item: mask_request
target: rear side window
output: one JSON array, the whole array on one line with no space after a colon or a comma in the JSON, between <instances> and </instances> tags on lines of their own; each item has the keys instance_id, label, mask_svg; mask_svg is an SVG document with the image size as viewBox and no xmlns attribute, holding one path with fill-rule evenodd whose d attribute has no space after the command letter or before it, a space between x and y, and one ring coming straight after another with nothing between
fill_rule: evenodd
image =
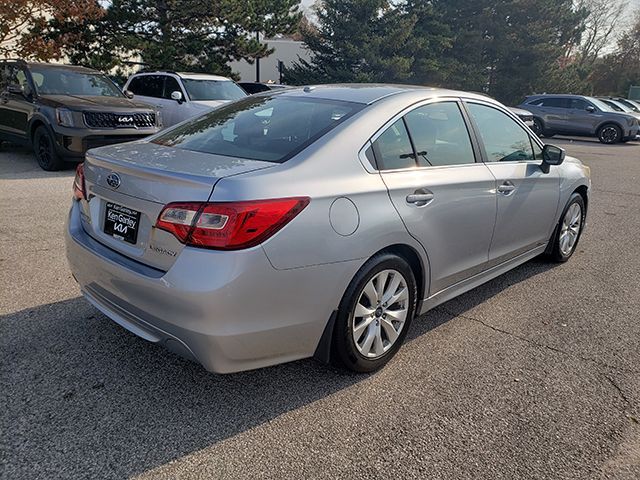
<instances>
[{"instance_id":1,"label":"rear side window","mask_svg":"<svg viewBox=\"0 0 640 480\"><path fill-rule=\"evenodd\" d=\"M457 165L475 163L475 159L468 131L457 102L443 102L426 105L413 110L405 116L406 123L410 133L417 153L417 160L418 166L436 166Z\"/></svg>"},{"instance_id":2,"label":"rear side window","mask_svg":"<svg viewBox=\"0 0 640 480\"><path fill-rule=\"evenodd\" d=\"M133 78L129 84L128 89L136 95L158 98L163 98L164 76L158 75L143 75Z\"/></svg>"},{"instance_id":3,"label":"rear side window","mask_svg":"<svg viewBox=\"0 0 640 480\"><path fill-rule=\"evenodd\" d=\"M468 103L467 107L479 132L486 153L487 161L491 162L518 161L525 161L534 160L531 137L522 127L506 114L495 108L475 103Z\"/></svg>"},{"instance_id":4,"label":"rear side window","mask_svg":"<svg viewBox=\"0 0 640 480\"><path fill-rule=\"evenodd\" d=\"M249 97L220 107L206 114L156 137L153 142L157 144L206 153L281 163L290 158L364 107L362 104L312 98L273 96Z\"/></svg>"},{"instance_id":5,"label":"rear side window","mask_svg":"<svg viewBox=\"0 0 640 480\"><path fill-rule=\"evenodd\" d=\"M413 149L403 118L401 118L385 130L373 143L373 150L380 170L390 170L411 168L416 166Z\"/></svg>"},{"instance_id":6,"label":"rear side window","mask_svg":"<svg viewBox=\"0 0 640 480\"><path fill-rule=\"evenodd\" d=\"M542 105L543 107L562 108L569 108L569 100L564 98L552 97L548 98L543 99Z\"/></svg>"}]
</instances>

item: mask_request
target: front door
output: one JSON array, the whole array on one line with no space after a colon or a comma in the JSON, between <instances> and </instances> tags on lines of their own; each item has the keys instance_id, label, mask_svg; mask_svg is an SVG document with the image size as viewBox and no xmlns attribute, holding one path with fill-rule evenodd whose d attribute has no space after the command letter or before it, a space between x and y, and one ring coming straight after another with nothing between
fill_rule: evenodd
<instances>
[{"instance_id":1,"label":"front door","mask_svg":"<svg viewBox=\"0 0 640 480\"><path fill-rule=\"evenodd\" d=\"M373 141L373 149L380 173L388 189L390 197L411 235L423 245L428 255L431 275L429 291L430 295L479 272L486 267L496 213L496 200L493 175L482 162L477 162L467 128L458 101L452 100L426 104L416 108L397 120Z\"/></svg>"},{"instance_id":2,"label":"front door","mask_svg":"<svg viewBox=\"0 0 640 480\"><path fill-rule=\"evenodd\" d=\"M491 265L495 265L548 242L554 227L560 192L560 182L557 168L552 167L549 173L545 174L540 167L541 163L541 147L520 124L506 113L493 106L469 100L466 105L483 145L486 164L495 178L495 190L497 194L497 218L489 255Z\"/></svg>"}]
</instances>

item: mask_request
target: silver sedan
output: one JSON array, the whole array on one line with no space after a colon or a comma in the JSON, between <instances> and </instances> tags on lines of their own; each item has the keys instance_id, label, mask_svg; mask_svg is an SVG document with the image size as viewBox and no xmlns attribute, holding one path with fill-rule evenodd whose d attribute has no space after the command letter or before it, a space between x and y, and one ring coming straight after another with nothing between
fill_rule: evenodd
<instances>
[{"instance_id":1,"label":"silver sedan","mask_svg":"<svg viewBox=\"0 0 640 480\"><path fill-rule=\"evenodd\" d=\"M545 145L507 108L484 96L448 90L386 85L333 85L269 92L239 100L144 140L91 150L77 172L66 234L67 257L85 298L105 315L141 337L201 363L208 370L224 373L256 368L313 356L358 371L372 371L387 363L399 349L414 317L539 255L562 263L573 255L585 223L590 191L589 169L557 147Z\"/></svg>"}]
</instances>

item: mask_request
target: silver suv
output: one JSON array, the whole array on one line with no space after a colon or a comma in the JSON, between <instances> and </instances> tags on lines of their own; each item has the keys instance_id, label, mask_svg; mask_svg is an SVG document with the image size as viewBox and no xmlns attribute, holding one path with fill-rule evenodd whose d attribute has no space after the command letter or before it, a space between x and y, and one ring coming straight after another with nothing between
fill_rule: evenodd
<instances>
[{"instance_id":1,"label":"silver suv","mask_svg":"<svg viewBox=\"0 0 640 480\"><path fill-rule=\"evenodd\" d=\"M596 136L601 143L610 144L634 140L638 134L640 126L638 120L633 115L614 111L602 101L592 97L576 95L534 95L526 98L519 107L532 112L534 116L534 131L541 136L551 137L556 134L583 136Z\"/></svg>"}]
</instances>

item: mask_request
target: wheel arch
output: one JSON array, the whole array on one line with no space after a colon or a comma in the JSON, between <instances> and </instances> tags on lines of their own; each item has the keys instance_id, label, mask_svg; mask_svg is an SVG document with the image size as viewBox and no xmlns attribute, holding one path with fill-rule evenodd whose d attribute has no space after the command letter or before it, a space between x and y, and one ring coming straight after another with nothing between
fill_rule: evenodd
<instances>
[{"instance_id":1,"label":"wheel arch","mask_svg":"<svg viewBox=\"0 0 640 480\"><path fill-rule=\"evenodd\" d=\"M624 127L622 124L615 120L606 120L602 122L596 127L596 135L599 135L600 130L605 126L611 124L611 125L615 125L617 127L621 130L621 135L624 135Z\"/></svg>"}]
</instances>

